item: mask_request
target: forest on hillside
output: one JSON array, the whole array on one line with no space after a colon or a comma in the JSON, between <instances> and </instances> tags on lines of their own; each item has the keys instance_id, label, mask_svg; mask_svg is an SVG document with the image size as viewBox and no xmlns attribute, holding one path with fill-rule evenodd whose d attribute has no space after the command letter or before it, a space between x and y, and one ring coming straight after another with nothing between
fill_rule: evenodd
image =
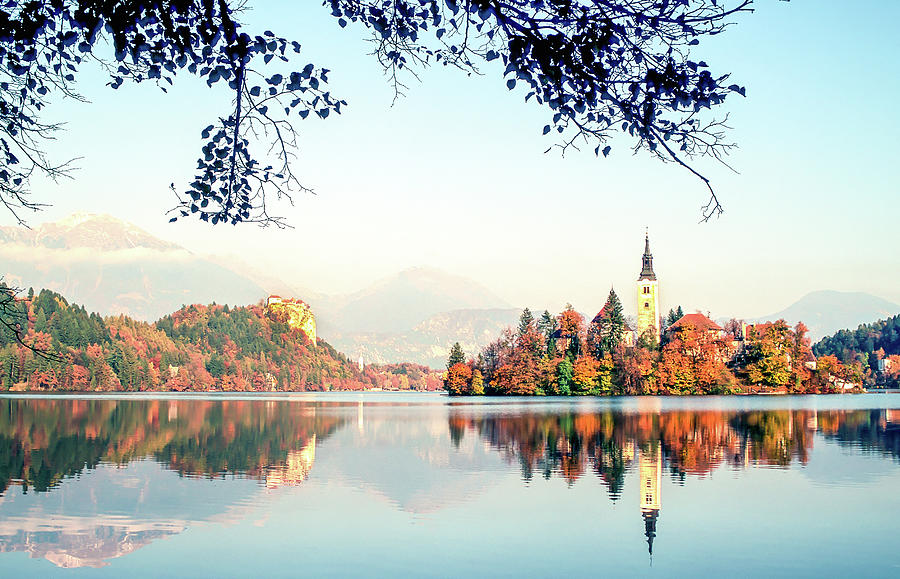
<instances>
[{"instance_id":1,"label":"forest on hillside","mask_svg":"<svg viewBox=\"0 0 900 579\"><path fill-rule=\"evenodd\" d=\"M7 287L2 289L11 318L18 321L18 327L0 326L0 390L131 391L309 391L383 389L440 389L440 374L418 364L369 365L361 368L322 339L313 344L302 331L269 314L263 304L240 307L213 305L188 305L152 324L122 316L104 318L69 302L62 296L47 289L18 298Z\"/></svg>"},{"instance_id":2,"label":"forest on hillside","mask_svg":"<svg viewBox=\"0 0 900 579\"><path fill-rule=\"evenodd\" d=\"M834 356L845 364L859 364L864 371L864 379L867 384L871 385L900 387L900 314L890 318L859 326L856 330L842 330L817 342L812 349L817 356Z\"/></svg>"}]
</instances>

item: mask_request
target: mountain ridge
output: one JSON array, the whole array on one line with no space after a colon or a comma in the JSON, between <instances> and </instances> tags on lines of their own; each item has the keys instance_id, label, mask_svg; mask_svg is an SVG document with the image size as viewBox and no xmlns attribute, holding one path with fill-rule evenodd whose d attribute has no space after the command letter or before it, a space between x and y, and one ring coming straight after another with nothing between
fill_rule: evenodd
<instances>
[{"instance_id":1,"label":"mountain ridge","mask_svg":"<svg viewBox=\"0 0 900 579\"><path fill-rule=\"evenodd\" d=\"M870 293L832 290L817 290L808 293L782 310L769 315L751 319L752 323L782 319L792 324L802 321L809 329L809 335L814 342L822 338L844 329L854 330L862 324L869 323L900 313L900 305Z\"/></svg>"}]
</instances>

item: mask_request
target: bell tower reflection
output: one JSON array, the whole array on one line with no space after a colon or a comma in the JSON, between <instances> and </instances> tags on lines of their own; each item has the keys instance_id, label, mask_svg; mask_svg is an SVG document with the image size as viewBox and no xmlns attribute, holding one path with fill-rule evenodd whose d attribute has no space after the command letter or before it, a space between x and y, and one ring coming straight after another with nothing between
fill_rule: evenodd
<instances>
[{"instance_id":1,"label":"bell tower reflection","mask_svg":"<svg viewBox=\"0 0 900 579\"><path fill-rule=\"evenodd\" d=\"M660 490L661 484L661 458L660 445L658 441L641 448L639 465L640 495L640 506L641 514L645 524L645 535L647 539L649 553L652 559L653 541L656 535L656 524L661 504Z\"/></svg>"}]
</instances>

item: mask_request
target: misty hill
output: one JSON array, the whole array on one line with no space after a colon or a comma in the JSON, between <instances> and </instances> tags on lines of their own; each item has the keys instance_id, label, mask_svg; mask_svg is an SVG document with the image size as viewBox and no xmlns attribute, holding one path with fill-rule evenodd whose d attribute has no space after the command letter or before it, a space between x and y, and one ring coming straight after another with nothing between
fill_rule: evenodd
<instances>
[{"instance_id":1,"label":"misty hill","mask_svg":"<svg viewBox=\"0 0 900 579\"><path fill-rule=\"evenodd\" d=\"M760 321L783 319L792 324L801 321L809 327L811 340L815 341L843 329L854 329L862 324L889 317L900 312L900 306L884 299L864 292L844 292L829 290L823 290L809 293L782 311L753 320Z\"/></svg>"},{"instance_id":2,"label":"misty hill","mask_svg":"<svg viewBox=\"0 0 900 579\"><path fill-rule=\"evenodd\" d=\"M267 293L254 281L209 260L194 255L177 245L157 238L135 226L107 215L76 214L61 221L43 224L31 230L21 227L0 227L0 274L10 286L52 289L84 305L88 310L108 314L125 314L139 320L155 320L185 304L214 302L241 305L258 302Z\"/></svg>"},{"instance_id":3,"label":"misty hill","mask_svg":"<svg viewBox=\"0 0 900 579\"><path fill-rule=\"evenodd\" d=\"M499 336L504 329L516 326L521 310L513 308L495 308L491 309L465 309L442 312L432 315L409 330L401 332L347 332L333 331L328 337L335 347L353 357L362 356L367 363L388 363L406 361L427 365L433 368L442 368L445 364L451 346L458 341L466 352L473 355Z\"/></svg>"},{"instance_id":4,"label":"misty hill","mask_svg":"<svg viewBox=\"0 0 900 579\"><path fill-rule=\"evenodd\" d=\"M433 268L418 267L405 270L382 280L359 292L350 295L311 300L322 323L322 333L328 335L332 332L349 333L389 333L408 332L433 315L451 310L503 308L509 305L487 289L471 279L446 273Z\"/></svg>"}]
</instances>

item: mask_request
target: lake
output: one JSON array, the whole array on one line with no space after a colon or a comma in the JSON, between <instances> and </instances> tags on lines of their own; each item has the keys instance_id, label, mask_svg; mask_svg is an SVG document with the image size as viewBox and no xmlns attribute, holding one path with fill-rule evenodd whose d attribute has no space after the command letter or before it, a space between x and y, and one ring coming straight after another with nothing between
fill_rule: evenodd
<instances>
[{"instance_id":1,"label":"lake","mask_svg":"<svg viewBox=\"0 0 900 579\"><path fill-rule=\"evenodd\" d=\"M900 506L900 396L887 394L848 396L660 398L450 398L439 394L338 393L277 395L0 396L0 576L349 576L669 576L694 574L728 576L900 576L900 551L897 547Z\"/></svg>"}]
</instances>

